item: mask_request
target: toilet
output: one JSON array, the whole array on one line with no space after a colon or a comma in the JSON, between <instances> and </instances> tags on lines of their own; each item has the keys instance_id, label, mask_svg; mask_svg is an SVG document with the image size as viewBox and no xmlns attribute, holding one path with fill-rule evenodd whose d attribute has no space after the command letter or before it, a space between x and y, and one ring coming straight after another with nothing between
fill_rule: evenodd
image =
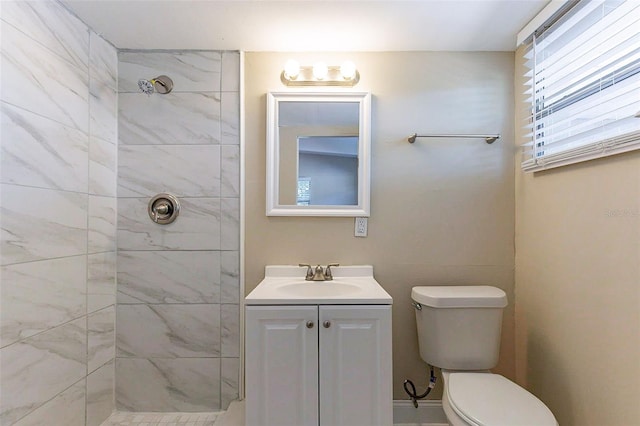
<instances>
[{"instance_id":1,"label":"toilet","mask_svg":"<svg viewBox=\"0 0 640 426\"><path fill-rule=\"evenodd\" d=\"M554 426L558 424L551 411L534 395L504 377L488 371L498 363L501 333L502 311L507 305L507 295L500 289L489 286L414 286L411 295L416 314L420 356L428 364L441 369L444 381L442 402L444 411L451 426Z\"/></svg>"}]
</instances>

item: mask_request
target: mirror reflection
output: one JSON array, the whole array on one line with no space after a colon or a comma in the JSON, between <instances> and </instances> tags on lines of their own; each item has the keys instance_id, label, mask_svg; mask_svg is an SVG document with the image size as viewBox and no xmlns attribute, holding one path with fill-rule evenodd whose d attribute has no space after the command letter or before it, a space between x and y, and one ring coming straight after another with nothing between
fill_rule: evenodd
<instances>
[{"instance_id":1,"label":"mirror reflection","mask_svg":"<svg viewBox=\"0 0 640 426\"><path fill-rule=\"evenodd\" d=\"M306 136L298 138L298 163L297 194L296 205L357 205L358 135L355 136Z\"/></svg>"},{"instance_id":2,"label":"mirror reflection","mask_svg":"<svg viewBox=\"0 0 640 426\"><path fill-rule=\"evenodd\" d=\"M319 205L354 206L358 204L358 178L359 124L360 107L358 102L311 102L281 101L278 106L279 164L279 205L315 206Z\"/></svg>"}]
</instances>

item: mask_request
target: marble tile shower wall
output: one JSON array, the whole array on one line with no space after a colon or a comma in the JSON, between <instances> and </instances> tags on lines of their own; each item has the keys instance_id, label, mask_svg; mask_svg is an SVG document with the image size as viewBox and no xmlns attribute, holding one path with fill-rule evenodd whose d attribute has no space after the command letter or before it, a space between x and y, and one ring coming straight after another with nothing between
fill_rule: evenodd
<instances>
[{"instance_id":1,"label":"marble tile shower wall","mask_svg":"<svg viewBox=\"0 0 640 426\"><path fill-rule=\"evenodd\" d=\"M225 409L238 395L239 341L239 53L210 51L120 51L119 56L118 233L118 270L116 360L116 402L118 409L129 411L208 411ZM173 193L181 202L180 216L170 225L158 225L151 221L147 212L147 203L152 196L163 192ZM174 86L172 93L145 95L138 90L138 79L150 79L163 74L172 78Z\"/></svg>"},{"instance_id":2,"label":"marble tile shower wall","mask_svg":"<svg viewBox=\"0 0 640 426\"><path fill-rule=\"evenodd\" d=\"M2 234L0 242L1 255L0 336L0 425L99 425L113 411L116 234L117 54L115 48L91 31L57 2L23 2L3 1L1 20L1 162L0 166L1 192L0 201Z\"/></svg>"}]
</instances>

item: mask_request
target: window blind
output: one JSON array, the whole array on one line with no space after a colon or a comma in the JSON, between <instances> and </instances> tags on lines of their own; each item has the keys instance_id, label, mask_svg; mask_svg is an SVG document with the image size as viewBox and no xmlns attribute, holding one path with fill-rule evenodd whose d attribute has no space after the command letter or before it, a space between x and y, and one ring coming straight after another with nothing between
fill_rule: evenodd
<instances>
[{"instance_id":1,"label":"window blind","mask_svg":"<svg viewBox=\"0 0 640 426\"><path fill-rule=\"evenodd\" d=\"M526 171L535 171L619 153L640 148L640 0L584 0L577 3L549 27L537 32L525 50L526 68L526 91L531 107L526 124L526 142L523 146L522 168Z\"/></svg>"}]
</instances>

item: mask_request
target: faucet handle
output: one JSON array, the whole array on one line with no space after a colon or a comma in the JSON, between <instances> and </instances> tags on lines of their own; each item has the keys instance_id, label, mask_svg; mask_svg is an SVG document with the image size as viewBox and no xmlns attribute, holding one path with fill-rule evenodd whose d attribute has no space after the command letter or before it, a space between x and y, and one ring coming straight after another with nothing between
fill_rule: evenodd
<instances>
[{"instance_id":1,"label":"faucet handle","mask_svg":"<svg viewBox=\"0 0 640 426\"><path fill-rule=\"evenodd\" d=\"M331 267L337 267L340 265L337 263L332 263L327 265L325 271L324 276L325 274L325 280L333 280L332 272L331 271Z\"/></svg>"},{"instance_id":2,"label":"faucet handle","mask_svg":"<svg viewBox=\"0 0 640 426\"><path fill-rule=\"evenodd\" d=\"M313 273L312 266L309 264L304 264L300 263L299 266L300 267L307 267L306 276L305 275L305 280L312 280L314 275Z\"/></svg>"}]
</instances>

